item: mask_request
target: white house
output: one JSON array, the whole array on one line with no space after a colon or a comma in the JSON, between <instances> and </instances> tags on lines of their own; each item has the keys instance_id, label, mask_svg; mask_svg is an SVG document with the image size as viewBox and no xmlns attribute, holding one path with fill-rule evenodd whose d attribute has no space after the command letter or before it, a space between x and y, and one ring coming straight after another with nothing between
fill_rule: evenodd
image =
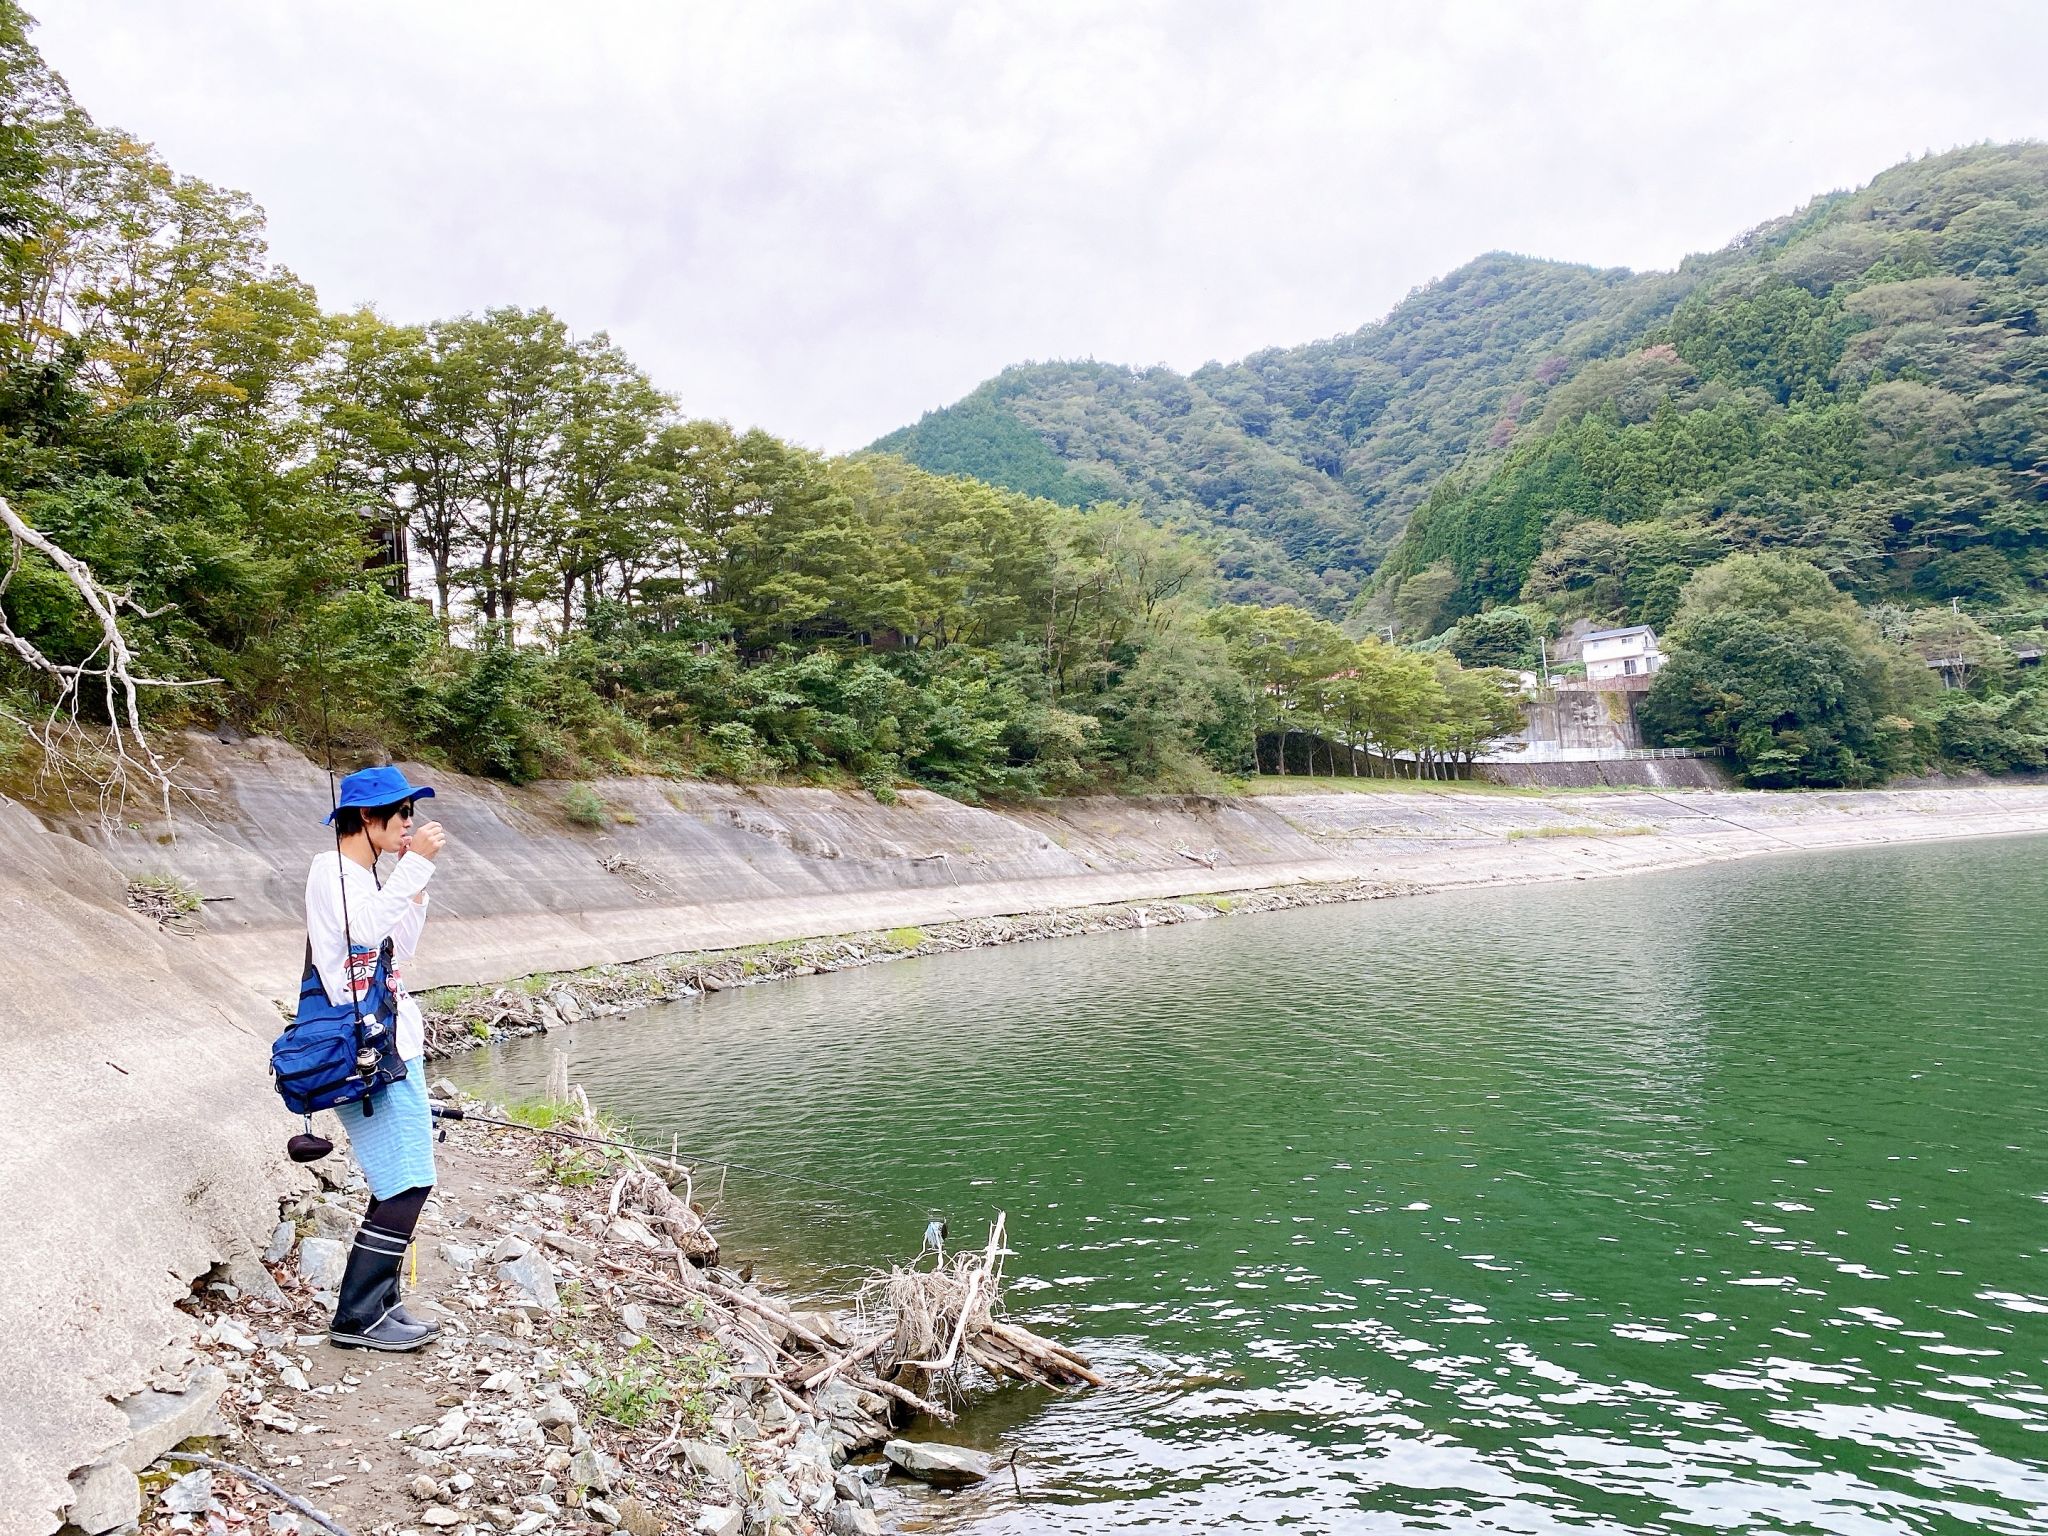
<instances>
[{"instance_id":1,"label":"white house","mask_svg":"<svg viewBox=\"0 0 2048 1536\"><path fill-rule=\"evenodd\" d=\"M1589 632L1582 638L1581 655L1589 682L1652 675L1662 667L1666 658L1659 649L1654 630L1645 624L1624 628Z\"/></svg>"}]
</instances>

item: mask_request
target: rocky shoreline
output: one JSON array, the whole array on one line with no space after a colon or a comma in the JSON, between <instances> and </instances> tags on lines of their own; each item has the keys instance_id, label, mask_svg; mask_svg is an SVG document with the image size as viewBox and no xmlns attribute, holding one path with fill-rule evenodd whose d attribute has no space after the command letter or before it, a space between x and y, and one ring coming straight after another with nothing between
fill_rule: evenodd
<instances>
[{"instance_id":1,"label":"rocky shoreline","mask_svg":"<svg viewBox=\"0 0 2048 1536\"><path fill-rule=\"evenodd\" d=\"M873 1341L853 1348L854 1318L786 1309L767 1284L718 1264L696 1219L673 1195L647 1193L650 1167L634 1158L515 1131L463 1124L440 1151L442 1179L418 1233L415 1308L443 1321L443 1337L420 1354L398 1357L333 1350L322 1334L363 1199L359 1178L340 1156L317 1166L321 1188L288 1201L267 1252L212 1275L187 1304L190 1343L159 1375L136 1414L156 1427L81 1477L71 1521L84 1531L346 1533L355 1536L739 1536L748 1532L849 1536L882 1532L896 1476L935 1488L961 1488L989 1475L988 1460L968 1448L894 1439L910 1391L864 1374L885 1352ZM687 1170L665 1170L687 1189Z\"/></svg>"},{"instance_id":2,"label":"rocky shoreline","mask_svg":"<svg viewBox=\"0 0 2048 1536\"><path fill-rule=\"evenodd\" d=\"M419 997L427 1021L429 1057L446 1057L503 1039L541 1033L590 1018L622 1014L653 1003L687 999L744 986L932 955L1058 938L1167 926L1228 916L1423 894L1427 888L1412 883L1352 880L1166 900L1125 902L845 934L773 944L686 952L571 972L541 973L502 986L443 988Z\"/></svg>"}]
</instances>

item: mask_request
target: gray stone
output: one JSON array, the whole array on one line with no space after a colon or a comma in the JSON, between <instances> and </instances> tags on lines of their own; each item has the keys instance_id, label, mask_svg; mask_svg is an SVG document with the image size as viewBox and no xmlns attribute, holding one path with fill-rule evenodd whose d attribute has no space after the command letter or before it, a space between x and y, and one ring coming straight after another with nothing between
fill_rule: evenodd
<instances>
[{"instance_id":1,"label":"gray stone","mask_svg":"<svg viewBox=\"0 0 2048 1536\"><path fill-rule=\"evenodd\" d=\"M174 1479L164 1490L160 1498L161 1507L171 1514L204 1515L218 1508L213 1489L213 1472L207 1468L198 1468Z\"/></svg>"},{"instance_id":2,"label":"gray stone","mask_svg":"<svg viewBox=\"0 0 2048 1536\"><path fill-rule=\"evenodd\" d=\"M611 1527L618 1527L621 1523L621 1517L617 1508L602 1498L593 1498L588 1500L585 1507L590 1516Z\"/></svg>"},{"instance_id":3,"label":"gray stone","mask_svg":"<svg viewBox=\"0 0 2048 1536\"><path fill-rule=\"evenodd\" d=\"M438 1250L441 1258L458 1272L467 1273L475 1264L479 1256L477 1249L448 1241L442 1241Z\"/></svg>"},{"instance_id":4,"label":"gray stone","mask_svg":"<svg viewBox=\"0 0 2048 1536\"><path fill-rule=\"evenodd\" d=\"M740 1374L757 1375L770 1371L774 1363L765 1346L749 1333L733 1328L719 1331L716 1335L717 1342L731 1358L735 1371ZM780 1399L771 1397L767 1400L780 1408ZM781 1413L786 1417L786 1408Z\"/></svg>"},{"instance_id":5,"label":"gray stone","mask_svg":"<svg viewBox=\"0 0 2048 1536\"><path fill-rule=\"evenodd\" d=\"M550 1000L562 1019L571 1024L580 1022L584 1016L584 1009L575 995L566 986L555 990L550 996Z\"/></svg>"},{"instance_id":6,"label":"gray stone","mask_svg":"<svg viewBox=\"0 0 2048 1536\"><path fill-rule=\"evenodd\" d=\"M177 1393L147 1391L126 1399L120 1405L129 1422L128 1440L108 1458L136 1474L189 1438L222 1430L214 1410L227 1385L227 1378L218 1368L208 1365L196 1370L185 1390Z\"/></svg>"},{"instance_id":7,"label":"gray stone","mask_svg":"<svg viewBox=\"0 0 2048 1536\"><path fill-rule=\"evenodd\" d=\"M714 1486L739 1494L746 1488L746 1474L738 1461L726 1451L705 1440L685 1440L676 1453L699 1475Z\"/></svg>"},{"instance_id":8,"label":"gray stone","mask_svg":"<svg viewBox=\"0 0 2048 1536\"><path fill-rule=\"evenodd\" d=\"M622 1469L615 1459L593 1445L587 1444L573 1453L568 1470L569 1479L575 1485L604 1494L612 1492L615 1479L622 1475Z\"/></svg>"},{"instance_id":9,"label":"gray stone","mask_svg":"<svg viewBox=\"0 0 2048 1536\"><path fill-rule=\"evenodd\" d=\"M73 1502L68 1512L68 1522L93 1536L135 1523L139 1519L142 1503L141 1488L135 1472L115 1462L107 1460L72 1477Z\"/></svg>"},{"instance_id":10,"label":"gray stone","mask_svg":"<svg viewBox=\"0 0 2048 1536\"><path fill-rule=\"evenodd\" d=\"M273 1306L284 1306L287 1299L267 1267L252 1254L240 1253L230 1258L224 1266L228 1280L246 1296Z\"/></svg>"},{"instance_id":11,"label":"gray stone","mask_svg":"<svg viewBox=\"0 0 2048 1536\"><path fill-rule=\"evenodd\" d=\"M541 1234L542 1242L573 1260L586 1264L594 1263L598 1254L595 1243L560 1232L546 1231Z\"/></svg>"},{"instance_id":12,"label":"gray stone","mask_svg":"<svg viewBox=\"0 0 2048 1536\"><path fill-rule=\"evenodd\" d=\"M864 1509L874 1508L873 1494L866 1478L841 1467L834 1475L834 1485L835 1497L842 1502L854 1504Z\"/></svg>"},{"instance_id":13,"label":"gray stone","mask_svg":"<svg viewBox=\"0 0 2048 1536\"><path fill-rule=\"evenodd\" d=\"M333 1291L339 1289L346 1267L349 1249L341 1242L330 1238L308 1237L300 1244L298 1266L299 1274L316 1290Z\"/></svg>"},{"instance_id":14,"label":"gray stone","mask_svg":"<svg viewBox=\"0 0 2048 1536\"><path fill-rule=\"evenodd\" d=\"M266 1264L280 1263L289 1255L297 1240L297 1231L294 1222L284 1221L279 1223L262 1257Z\"/></svg>"},{"instance_id":15,"label":"gray stone","mask_svg":"<svg viewBox=\"0 0 2048 1536\"><path fill-rule=\"evenodd\" d=\"M947 1489L967 1487L988 1477L992 1469L989 1457L967 1448L934 1442L912 1442L898 1439L887 1442L883 1448L884 1457L906 1475L938 1488Z\"/></svg>"},{"instance_id":16,"label":"gray stone","mask_svg":"<svg viewBox=\"0 0 2048 1536\"><path fill-rule=\"evenodd\" d=\"M534 1415L536 1424L544 1430L560 1426L576 1426L580 1417L577 1407L563 1396L557 1394L549 1397L540 1404Z\"/></svg>"},{"instance_id":17,"label":"gray stone","mask_svg":"<svg viewBox=\"0 0 2048 1536\"><path fill-rule=\"evenodd\" d=\"M552 1312L558 1309L559 1299L551 1268L546 1259L537 1253L529 1251L518 1258L499 1264L497 1270L498 1277L514 1290L516 1304L541 1312Z\"/></svg>"},{"instance_id":18,"label":"gray stone","mask_svg":"<svg viewBox=\"0 0 2048 1536\"><path fill-rule=\"evenodd\" d=\"M322 1199L313 1203L308 1213L308 1220L313 1230L311 1235L351 1242L359 1219L353 1209L341 1202Z\"/></svg>"},{"instance_id":19,"label":"gray stone","mask_svg":"<svg viewBox=\"0 0 2048 1536\"><path fill-rule=\"evenodd\" d=\"M793 1520L801 1509L800 1501L786 1482L779 1478L770 1477L763 1480L756 1494L755 1508L761 1519L771 1530L780 1523Z\"/></svg>"},{"instance_id":20,"label":"gray stone","mask_svg":"<svg viewBox=\"0 0 2048 1536\"><path fill-rule=\"evenodd\" d=\"M224 1315L217 1318L206 1331L207 1336L217 1343L240 1354L254 1354L258 1347L257 1342L234 1316Z\"/></svg>"},{"instance_id":21,"label":"gray stone","mask_svg":"<svg viewBox=\"0 0 2048 1536\"><path fill-rule=\"evenodd\" d=\"M418 1443L421 1447L430 1450L445 1450L457 1443L462 1437L468 1425L468 1416L463 1408L457 1407L451 1409L430 1429L420 1436Z\"/></svg>"},{"instance_id":22,"label":"gray stone","mask_svg":"<svg viewBox=\"0 0 2048 1536\"><path fill-rule=\"evenodd\" d=\"M835 1536L882 1536L883 1529L877 1517L871 1510L854 1503L842 1502L834 1506L831 1522L831 1530Z\"/></svg>"},{"instance_id":23,"label":"gray stone","mask_svg":"<svg viewBox=\"0 0 2048 1536\"><path fill-rule=\"evenodd\" d=\"M830 1445L814 1431L805 1430L799 1433L785 1460L789 1481L800 1503L822 1513L830 1510L836 1498Z\"/></svg>"},{"instance_id":24,"label":"gray stone","mask_svg":"<svg viewBox=\"0 0 2048 1536\"><path fill-rule=\"evenodd\" d=\"M649 1332L649 1322L645 1309L637 1303L628 1303L620 1309L620 1320L623 1327L633 1335L643 1337Z\"/></svg>"},{"instance_id":25,"label":"gray stone","mask_svg":"<svg viewBox=\"0 0 2048 1536\"><path fill-rule=\"evenodd\" d=\"M742 1510L736 1507L704 1508L698 1512L693 1529L700 1536L741 1536L745 1525L745 1519Z\"/></svg>"},{"instance_id":26,"label":"gray stone","mask_svg":"<svg viewBox=\"0 0 2048 1536\"><path fill-rule=\"evenodd\" d=\"M453 1082L444 1076L436 1079L430 1086L430 1098L446 1102L457 1102L461 1097L460 1090Z\"/></svg>"}]
</instances>

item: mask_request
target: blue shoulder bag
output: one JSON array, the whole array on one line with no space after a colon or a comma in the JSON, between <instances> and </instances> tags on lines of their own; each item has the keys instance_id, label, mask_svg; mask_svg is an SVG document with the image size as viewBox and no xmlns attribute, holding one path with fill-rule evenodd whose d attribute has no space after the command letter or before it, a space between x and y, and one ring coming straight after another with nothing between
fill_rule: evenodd
<instances>
[{"instance_id":1,"label":"blue shoulder bag","mask_svg":"<svg viewBox=\"0 0 2048 1536\"><path fill-rule=\"evenodd\" d=\"M294 1020L273 1043L271 1065L275 1087L291 1113L302 1115L360 1101L366 1115L374 1114L374 1094L383 1087L406 1076L407 1069L397 1050L396 1001L388 980L393 951L389 938L381 944L367 993L358 1000L351 984L348 1004L335 1004L330 1000L312 959L309 940ZM352 954L367 953L350 946Z\"/></svg>"}]
</instances>

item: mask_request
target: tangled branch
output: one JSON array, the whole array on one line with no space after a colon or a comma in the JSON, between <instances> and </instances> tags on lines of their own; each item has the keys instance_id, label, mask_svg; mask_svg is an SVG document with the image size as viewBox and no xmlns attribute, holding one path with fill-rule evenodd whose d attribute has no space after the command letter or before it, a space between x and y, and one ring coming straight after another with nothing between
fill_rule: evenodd
<instances>
[{"instance_id":1,"label":"tangled branch","mask_svg":"<svg viewBox=\"0 0 2048 1536\"><path fill-rule=\"evenodd\" d=\"M105 586L87 566L25 522L4 497L0 497L0 521L10 536L10 559L0 579L0 599L21 568L25 548L40 554L66 579L100 630L99 642L79 662L58 662L13 628L0 603L0 645L11 650L29 669L55 680L58 695L47 717L40 721L16 717L43 751L45 765L68 790L68 770L75 771L97 787L102 821L116 818L138 780L145 782L169 820L172 780L139 719L139 689L208 686L218 678L186 680L154 678L137 674L133 652L118 622L123 611L147 620L166 610L145 610L128 595ZM107 721L103 729L88 728L79 717L85 698L97 688Z\"/></svg>"}]
</instances>

